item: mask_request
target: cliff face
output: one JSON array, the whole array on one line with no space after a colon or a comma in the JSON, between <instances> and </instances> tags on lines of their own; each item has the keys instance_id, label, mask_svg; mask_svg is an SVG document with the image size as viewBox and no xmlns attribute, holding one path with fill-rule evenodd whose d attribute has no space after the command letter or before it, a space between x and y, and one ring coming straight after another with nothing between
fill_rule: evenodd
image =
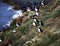
<instances>
[{"instance_id":1,"label":"cliff face","mask_svg":"<svg viewBox=\"0 0 60 46\"><path fill-rule=\"evenodd\" d=\"M12 45L13 46L60 46L60 2L59 4L60 0L56 0L55 2L52 2L48 4L45 6L41 6L40 8L40 12L38 13L40 13L38 17L37 15L38 21L39 19L43 20L45 26L43 27L42 25L43 33L37 31L37 27L32 26L32 24L33 20L30 18L24 23L19 27L18 27L14 29L18 32L14 33L13 32L12 33L13 29L5 31L3 34L2 32L0 36L3 40L3 41L2 45L5 46L5 43L6 45L9 41L10 38L12 42L13 40ZM29 18L28 17L30 13L31 16L31 13L25 12L25 17ZM23 18L23 20L24 20L24 19Z\"/></svg>"}]
</instances>

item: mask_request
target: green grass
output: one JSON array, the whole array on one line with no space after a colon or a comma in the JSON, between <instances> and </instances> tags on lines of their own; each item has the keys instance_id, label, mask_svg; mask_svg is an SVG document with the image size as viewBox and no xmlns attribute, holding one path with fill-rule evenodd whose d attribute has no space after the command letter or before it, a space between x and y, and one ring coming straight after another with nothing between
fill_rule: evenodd
<instances>
[{"instance_id":1,"label":"green grass","mask_svg":"<svg viewBox=\"0 0 60 46\"><path fill-rule=\"evenodd\" d=\"M13 43L12 46L17 46L20 45L20 46L23 46L24 43L29 40L33 39L31 37L34 35L34 37L37 35L38 36L39 33L36 32L37 31L37 29L36 30L33 28L32 23L33 23L33 19L30 19L25 23L18 27L16 27L15 23L16 24L16 21L14 19L13 22L11 23L11 27L12 29L8 30L1 34L0 37L2 37L3 38L3 44L6 43L6 42L9 38L12 39L14 41ZM54 34L50 32L49 29L48 32L45 32L40 34L44 34L41 37L38 37L43 39L41 41L37 42L37 46L50 46L51 44L54 44L54 46L59 46L60 45L60 42L55 42L60 39L60 34ZM44 12L44 15L42 15L42 17L40 19L43 20L43 21L45 23L46 20L48 20L50 18L58 17L60 15L60 8L56 8L54 11L53 10L51 14L48 14L46 12L51 12L50 10L50 5L48 7L44 8L44 10L45 12ZM32 36L28 36L28 32L30 32L31 30L35 30L35 32L34 32L35 34L32 35ZM22 35L23 36L26 35L26 40L25 41L20 39ZM17 32L15 33L12 32L13 29L15 29ZM47 24L46 27L49 27L51 24ZM58 3L60 2L60 0L57 0ZM49 8L48 10L47 8ZM58 9L56 10L56 9ZM37 34L35 35L35 34ZM9 33L8 33L9 32ZM15 36L14 36L15 35ZM40 40L40 39L39 40Z\"/></svg>"},{"instance_id":2,"label":"green grass","mask_svg":"<svg viewBox=\"0 0 60 46\"><path fill-rule=\"evenodd\" d=\"M38 46L48 46L56 42L56 40L60 39L60 34L56 34L52 35L51 33L47 32L42 36L41 35L42 41L36 43L39 43ZM59 45L59 44L58 43L58 45Z\"/></svg>"},{"instance_id":3,"label":"green grass","mask_svg":"<svg viewBox=\"0 0 60 46\"><path fill-rule=\"evenodd\" d=\"M22 32L20 33L26 34L27 30L28 32L31 27L32 29L32 24L33 20L31 19L29 19L26 23L15 29Z\"/></svg>"}]
</instances>

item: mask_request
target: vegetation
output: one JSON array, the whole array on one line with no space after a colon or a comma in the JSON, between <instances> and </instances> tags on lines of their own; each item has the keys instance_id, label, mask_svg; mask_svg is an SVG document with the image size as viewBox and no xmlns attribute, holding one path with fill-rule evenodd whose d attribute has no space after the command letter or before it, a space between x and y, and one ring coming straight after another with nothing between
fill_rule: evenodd
<instances>
[{"instance_id":1,"label":"vegetation","mask_svg":"<svg viewBox=\"0 0 60 46\"><path fill-rule=\"evenodd\" d=\"M42 8L40 8L40 12L42 12L42 13L40 13L42 15L37 17L38 18L39 17L39 19L40 19L44 21L45 26L43 27L42 28L44 32L43 33L40 33L37 31L37 28L32 26L33 19L29 18L28 21L20 26L19 27L16 27L14 24L15 23L15 19L14 22L11 24L12 26L11 27L13 28L9 30L6 30L4 33L0 34L0 36L3 39L3 43L2 42L3 46L5 45L5 43L7 43L9 38L10 39L13 40L12 46L27 46L28 45L28 46L60 46L60 32L57 31L60 31L60 28L59 28L60 27L60 23L59 23L60 22L60 6L59 5L60 3L59 2L60 2L60 0L56 0L54 3L52 3L52 5L49 4L45 6L43 6ZM14 28L18 32L14 33L12 32ZM54 5L57 5L56 7ZM55 9L53 9L55 7ZM49 9L47 10L47 8ZM55 4L56 3L56 4ZM53 6L53 7L52 6ZM52 8L51 8L52 7ZM52 10L53 9L53 10ZM59 21L58 20L59 20ZM58 33L57 32L58 32Z\"/></svg>"}]
</instances>

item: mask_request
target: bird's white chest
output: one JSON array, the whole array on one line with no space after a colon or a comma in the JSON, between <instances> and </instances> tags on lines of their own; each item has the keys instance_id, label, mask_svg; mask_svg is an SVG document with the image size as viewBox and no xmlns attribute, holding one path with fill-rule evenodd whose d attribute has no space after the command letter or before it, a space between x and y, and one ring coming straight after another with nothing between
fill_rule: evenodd
<instances>
[{"instance_id":1,"label":"bird's white chest","mask_svg":"<svg viewBox=\"0 0 60 46\"><path fill-rule=\"evenodd\" d=\"M17 30L13 30L13 33L17 32L15 31Z\"/></svg>"},{"instance_id":2,"label":"bird's white chest","mask_svg":"<svg viewBox=\"0 0 60 46\"><path fill-rule=\"evenodd\" d=\"M36 19L34 19L34 22L36 22Z\"/></svg>"},{"instance_id":3,"label":"bird's white chest","mask_svg":"<svg viewBox=\"0 0 60 46\"><path fill-rule=\"evenodd\" d=\"M0 41L1 42L2 42L1 38Z\"/></svg>"},{"instance_id":4,"label":"bird's white chest","mask_svg":"<svg viewBox=\"0 0 60 46\"><path fill-rule=\"evenodd\" d=\"M44 6L44 3L43 2L40 4Z\"/></svg>"},{"instance_id":5,"label":"bird's white chest","mask_svg":"<svg viewBox=\"0 0 60 46\"><path fill-rule=\"evenodd\" d=\"M38 11L37 7L36 9L35 7L35 11Z\"/></svg>"},{"instance_id":6,"label":"bird's white chest","mask_svg":"<svg viewBox=\"0 0 60 46\"><path fill-rule=\"evenodd\" d=\"M36 25L33 21L33 26L37 26Z\"/></svg>"},{"instance_id":7,"label":"bird's white chest","mask_svg":"<svg viewBox=\"0 0 60 46\"><path fill-rule=\"evenodd\" d=\"M27 11L32 11L29 9L27 9Z\"/></svg>"},{"instance_id":8,"label":"bird's white chest","mask_svg":"<svg viewBox=\"0 0 60 46\"><path fill-rule=\"evenodd\" d=\"M10 43L8 46L12 46Z\"/></svg>"},{"instance_id":9,"label":"bird's white chest","mask_svg":"<svg viewBox=\"0 0 60 46\"><path fill-rule=\"evenodd\" d=\"M17 27L20 27L18 26L20 25L16 24Z\"/></svg>"},{"instance_id":10,"label":"bird's white chest","mask_svg":"<svg viewBox=\"0 0 60 46\"><path fill-rule=\"evenodd\" d=\"M40 32L40 29L38 27L38 32Z\"/></svg>"},{"instance_id":11,"label":"bird's white chest","mask_svg":"<svg viewBox=\"0 0 60 46\"><path fill-rule=\"evenodd\" d=\"M36 13L37 17L39 14L37 11Z\"/></svg>"}]
</instances>

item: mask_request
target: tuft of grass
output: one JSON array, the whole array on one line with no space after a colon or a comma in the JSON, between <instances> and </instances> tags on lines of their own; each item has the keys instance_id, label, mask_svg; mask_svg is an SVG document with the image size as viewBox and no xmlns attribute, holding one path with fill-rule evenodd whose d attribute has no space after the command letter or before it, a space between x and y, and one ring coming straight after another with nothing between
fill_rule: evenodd
<instances>
[{"instance_id":1,"label":"tuft of grass","mask_svg":"<svg viewBox=\"0 0 60 46\"><path fill-rule=\"evenodd\" d=\"M60 15L60 6L59 6L53 11L52 16L52 17L56 17Z\"/></svg>"},{"instance_id":2,"label":"tuft of grass","mask_svg":"<svg viewBox=\"0 0 60 46\"><path fill-rule=\"evenodd\" d=\"M16 28L16 20L14 19L11 24L10 24L12 29Z\"/></svg>"},{"instance_id":3,"label":"tuft of grass","mask_svg":"<svg viewBox=\"0 0 60 46\"><path fill-rule=\"evenodd\" d=\"M15 29L22 32L20 33L26 34L27 30L28 32L29 30L32 26L33 19L29 19L28 22L27 22L19 27L17 28Z\"/></svg>"},{"instance_id":4,"label":"tuft of grass","mask_svg":"<svg viewBox=\"0 0 60 46\"><path fill-rule=\"evenodd\" d=\"M60 39L60 34L53 34L55 35L51 34L53 33L47 32L40 37L41 39L42 37L42 41L40 38L38 43L37 41L37 45L40 46L48 46L56 42L56 40ZM58 45L60 44L55 44Z\"/></svg>"}]
</instances>

